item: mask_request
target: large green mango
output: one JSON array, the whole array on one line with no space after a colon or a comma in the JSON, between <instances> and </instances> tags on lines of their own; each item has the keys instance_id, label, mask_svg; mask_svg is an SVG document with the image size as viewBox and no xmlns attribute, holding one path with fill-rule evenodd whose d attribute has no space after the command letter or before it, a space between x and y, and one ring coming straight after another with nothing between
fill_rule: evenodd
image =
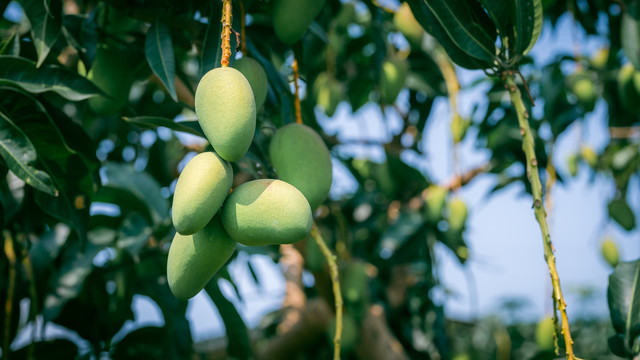
<instances>
[{"instance_id":1,"label":"large green mango","mask_svg":"<svg viewBox=\"0 0 640 360\"><path fill-rule=\"evenodd\" d=\"M330 153L321 137L311 128L302 124L293 123L278 129L271 141L270 152L271 161L280 179L296 187L307 199L312 209L316 209L328 196L332 181L332 166Z\"/></svg>"},{"instance_id":2,"label":"large green mango","mask_svg":"<svg viewBox=\"0 0 640 360\"><path fill-rule=\"evenodd\" d=\"M95 58L87 77L90 80L102 90L108 96L100 96L89 98L89 106L93 112L99 115L110 115L118 112L127 104L131 85L133 82L133 73L131 67L130 60L127 53L114 47L98 47Z\"/></svg>"},{"instance_id":3,"label":"large green mango","mask_svg":"<svg viewBox=\"0 0 640 360\"><path fill-rule=\"evenodd\" d=\"M201 230L213 217L218 210L229 193L233 180L233 171L231 165L213 152L205 152L197 155L189 161L179 176L176 186L173 200L172 219L177 232L183 235L193 234Z\"/></svg>"},{"instance_id":4,"label":"large green mango","mask_svg":"<svg viewBox=\"0 0 640 360\"><path fill-rule=\"evenodd\" d=\"M247 151L253 139L256 123L256 107L252 89L248 81L240 71L230 67L220 67L209 71L203 77L197 87L195 97L195 111L203 131L216 152L224 159L228 161L236 161L242 158Z\"/></svg>"},{"instance_id":5,"label":"large green mango","mask_svg":"<svg viewBox=\"0 0 640 360\"><path fill-rule=\"evenodd\" d=\"M249 83L253 91L255 101L256 105L256 109L260 109L265 102L268 90L268 82L266 72L260 63L254 59L245 57L235 61L233 66L245 76Z\"/></svg>"},{"instance_id":6,"label":"large green mango","mask_svg":"<svg viewBox=\"0 0 640 360\"><path fill-rule=\"evenodd\" d=\"M222 210L222 222L226 230L232 238L238 242L248 246L291 243L301 240L310 232L312 221L312 214L308 203L303 194L293 186L281 180L260 179L245 183L236 188L228 198L225 203Z\"/></svg>"},{"instance_id":7,"label":"large green mango","mask_svg":"<svg viewBox=\"0 0 640 360\"><path fill-rule=\"evenodd\" d=\"M409 71L409 66L406 60L395 58L388 58L382 62L382 70L380 76L380 99L382 104L390 104L394 103L396 98L403 87Z\"/></svg>"},{"instance_id":8,"label":"large green mango","mask_svg":"<svg viewBox=\"0 0 640 360\"><path fill-rule=\"evenodd\" d=\"M217 271L226 263L233 253L237 243L231 239L220 222L220 216L216 216L205 228L195 234L186 236L176 233L170 247L167 262L167 278L170 289L176 298L186 300L196 295L210 280Z\"/></svg>"},{"instance_id":9,"label":"large green mango","mask_svg":"<svg viewBox=\"0 0 640 360\"><path fill-rule=\"evenodd\" d=\"M273 6L273 13L272 17L274 30L278 38L283 42L287 44L292 44L300 40L317 15L324 6L325 0L276 0Z\"/></svg>"}]
</instances>

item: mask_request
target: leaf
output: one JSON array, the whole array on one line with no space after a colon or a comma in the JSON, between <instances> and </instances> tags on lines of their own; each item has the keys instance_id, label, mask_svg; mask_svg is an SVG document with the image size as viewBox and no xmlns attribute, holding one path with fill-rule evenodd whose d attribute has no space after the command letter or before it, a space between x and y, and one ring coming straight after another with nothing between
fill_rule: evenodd
<instances>
[{"instance_id":1,"label":"leaf","mask_svg":"<svg viewBox=\"0 0 640 360\"><path fill-rule=\"evenodd\" d=\"M112 354L112 358L120 360L135 359L165 359L166 341L168 333L167 329L162 327L147 326L136 329L127 334L123 339L113 345Z\"/></svg>"},{"instance_id":2,"label":"leaf","mask_svg":"<svg viewBox=\"0 0 640 360\"><path fill-rule=\"evenodd\" d=\"M513 17L516 20L515 25L515 32L516 36L515 49L513 49L513 53L515 56L527 54L535 44L542 30L543 16L542 0L515 0L514 12Z\"/></svg>"},{"instance_id":3,"label":"leaf","mask_svg":"<svg viewBox=\"0 0 640 360\"><path fill-rule=\"evenodd\" d=\"M215 20L221 18L220 6L212 6L212 7L202 46L202 52L200 66L201 75L205 74L209 71L220 66L220 61L222 56L221 41L221 22Z\"/></svg>"},{"instance_id":4,"label":"leaf","mask_svg":"<svg viewBox=\"0 0 640 360\"><path fill-rule=\"evenodd\" d=\"M35 63L25 58L12 56L0 56L0 84L9 84L20 88L28 92L35 94L52 91L71 101L80 101L94 96L103 95L103 92L90 81L83 77L62 67L54 65L47 65L37 68Z\"/></svg>"},{"instance_id":5,"label":"leaf","mask_svg":"<svg viewBox=\"0 0 640 360\"><path fill-rule=\"evenodd\" d=\"M18 0L31 24L31 33L34 45L38 56L37 67L41 66L46 58L61 32L62 22L62 0Z\"/></svg>"},{"instance_id":6,"label":"leaf","mask_svg":"<svg viewBox=\"0 0 640 360\"><path fill-rule=\"evenodd\" d=\"M613 326L617 334L624 336L624 343L628 349L632 347L632 342L635 342L640 324L640 260L620 263L616 267L614 271L609 277L607 296L610 314Z\"/></svg>"},{"instance_id":7,"label":"leaf","mask_svg":"<svg viewBox=\"0 0 640 360\"><path fill-rule=\"evenodd\" d=\"M628 12L624 12L622 16L621 31L621 40L623 51L635 68L635 69L640 70L640 20L633 18Z\"/></svg>"},{"instance_id":8,"label":"leaf","mask_svg":"<svg viewBox=\"0 0 640 360\"><path fill-rule=\"evenodd\" d=\"M608 212L610 217L626 230L630 231L636 227L635 215L633 211L626 202L624 198L620 198L611 201L608 205Z\"/></svg>"},{"instance_id":9,"label":"leaf","mask_svg":"<svg viewBox=\"0 0 640 360\"><path fill-rule=\"evenodd\" d=\"M31 359L39 359L60 360L75 359L78 353L78 346L73 342L67 339L59 339L50 340L34 342L36 343L26 345L22 348L11 352L9 357L14 360ZM33 346L33 354L29 355L31 350L30 346Z\"/></svg>"},{"instance_id":10,"label":"leaf","mask_svg":"<svg viewBox=\"0 0 640 360\"><path fill-rule=\"evenodd\" d=\"M27 184L39 190L54 196L58 196L58 191L50 176L45 172L34 167L33 165L37 160L37 154L35 148L27 136L18 128L14 124L9 117L0 110L0 154L7 164L12 172Z\"/></svg>"},{"instance_id":11,"label":"leaf","mask_svg":"<svg viewBox=\"0 0 640 360\"><path fill-rule=\"evenodd\" d=\"M513 4L513 1L495 0L479 0L480 2L486 10L488 15L496 26L499 32L500 37L505 41L507 37L511 37L513 33L511 30L511 8Z\"/></svg>"},{"instance_id":12,"label":"leaf","mask_svg":"<svg viewBox=\"0 0 640 360\"><path fill-rule=\"evenodd\" d=\"M242 318L233 304L223 295L215 278L205 286L205 290L217 308L219 313L222 318L225 328L228 342L227 347L227 355L232 358L243 359L248 359L252 357L251 345L248 330Z\"/></svg>"},{"instance_id":13,"label":"leaf","mask_svg":"<svg viewBox=\"0 0 640 360\"><path fill-rule=\"evenodd\" d=\"M151 25L148 31L145 42L145 53L147 61L155 75L159 78L175 102L178 101L174 82L175 78L175 60L173 47L171 37L168 26L163 22L158 19Z\"/></svg>"},{"instance_id":14,"label":"leaf","mask_svg":"<svg viewBox=\"0 0 640 360\"><path fill-rule=\"evenodd\" d=\"M204 137L204 134L201 129L197 120L193 121L186 121L176 122L169 118L150 116L141 116L137 117L122 117L125 121L143 128L148 128L153 129L159 127L165 127L175 131L184 132L197 136Z\"/></svg>"}]
</instances>

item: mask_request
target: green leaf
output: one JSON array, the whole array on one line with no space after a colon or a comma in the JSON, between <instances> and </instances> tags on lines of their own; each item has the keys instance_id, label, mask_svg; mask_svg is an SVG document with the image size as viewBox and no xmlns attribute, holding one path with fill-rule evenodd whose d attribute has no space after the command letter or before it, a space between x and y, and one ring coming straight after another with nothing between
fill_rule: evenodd
<instances>
[{"instance_id":1,"label":"green leaf","mask_svg":"<svg viewBox=\"0 0 640 360\"><path fill-rule=\"evenodd\" d=\"M133 330L129 333L121 340L113 345L112 354L112 358L120 360L136 359L162 359L166 358L166 341L169 334L166 327L158 327L148 326Z\"/></svg>"},{"instance_id":2,"label":"green leaf","mask_svg":"<svg viewBox=\"0 0 640 360\"><path fill-rule=\"evenodd\" d=\"M621 31L621 40L623 51L635 68L635 69L640 70L640 20L633 18L628 12L624 12L622 16Z\"/></svg>"},{"instance_id":3,"label":"green leaf","mask_svg":"<svg viewBox=\"0 0 640 360\"><path fill-rule=\"evenodd\" d=\"M9 38L3 39L0 43L0 55L19 55L20 49L20 42L19 29L16 25L13 32Z\"/></svg>"},{"instance_id":4,"label":"green leaf","mask_svg":"<svg viewBox=\"0 0 640 360\"><path fill-rule=\"evenodd\" d=\"M19 0L18 2L22 7L31 25L31 33L33 42L38 56L37 67L40 67L43 63L60 34L62 25L62 0Z\"/></svg>"},{"instance_id":5,"label":"green leaf","mask_svg":"<svg viewBox=\"0 0 640 360\"><path fill-rule=\"evenodd\" d=\"M138 117L122 117L125 121L140 127L152 129L159 127L165 127L175 131L184 132L197 136L204 137L204 135L197 121L192 121L176 122L169 118L150 116L140 116Z\"/></svg>"},{"instance_id":6,"label":"green leaf","mask_svg":"<svg viewBox=\"0 0 640 360\"><path fill-rule=\"evenodd\" d=\"M9 117L0 110L0 154L7 164L12 172L27 184L39 190L54 196L58 196L58 191L49 174L32 166L37 160L37 154L33 145L25 133L17 127Z\"/></svg>"},{"instance_id":7,"label":"green leaf","mask_svg":"<svg viewBox=\"0 0 640 360\"><path fill-rule=\"evenodd\" d=\"M636 227L635 215L633 211L626 202L624 198L620 198L611 201L608 205L608 212L610 217L626 230L630 231Z\"/></svg>"},{"instance_id":8,"label":"green leaf","mask_svg":"<svg viewBox=\"0 0 640 360\"><path fill-rule=\"evenodd\" d=\"M220 289L216 277L205 286L205 290L217 308L221 316L226 330L226 334L228 342L227 347L227 355L232 358L241 359L248 359L252 357L251 345L248 330L242 318L235 307L223 294Z\"/></svg>"},{"instance_id":9,"label":"green leaf","mask_svg":"<svg viewBox=\"0 0 640 360\"><path fill-rule=\"evenodd\" d=\"M512 51L514 56L524 55L528 53L537 41L542 29L543 15L542 0L515 0L514 10L513 18L516 20L515 25L515 36L516 34L515 49Z\"/></svg>"},{"instance_id":10,"label":"green leaf","mask_svg":"<svg viewBox=\"0 0 640 360\"><path fill-rule=\"evenodd\" d=\"M0 56L0 84L9 84L20 88L30 93L37 94L52 91L71 101L78 101L86 99L93 96L104 95L103 92L90 81L83 77L62 67L54 65L47 65L37 68L35 63L25 58L12 56Z\"/></svg>"},{"instance_id":11,"label":"green leaf","mask_svg":"<svg viewBox=\"0 0 640 360\"><path fill-rule=\"evenodd\" d=\"M635 261L619 263L609 278L607 296L610 314L613 326L617 334L624 336L624 343L628 349L633 347L633 342L635 342L640 324L640 260ZM637 355L636 351L633 355Z\"/></svg>"},{"instance_id":12,"label":"green leaf","mask_svg":"<svg viewBox=\"0 0 640 360\"><path fill-rule=\"evenodd\" d=\"M52 339L54 340L40 341L26 345L22 348L11 352L9 358L16 360L39 359L60 360L75 359L78 353L78 346L73 342L66 339ZM33 346L33 352L30 356L31 346Z\"/></svg>"},{"instance_id":13,"label":"green leaf","mask_svg":"<svg viewBox=\"0 0 640 360\"><path fill-rule=\"evenodd\" d=\"M513 1L495 0L479 0L480 2L486 10L488 15L496 26L499 32L500 37L505 41L507 37L512 36L511 25L511 8L513 4Z\"/></svg>"},{"instance_id":14,"label":"green leaf","mask_svg":"<svg viewBox=\"0 0 640 360\"><path fill-rule=\"evenodd\" d=\"M147 61L155 75L159 78L175 102L178 102L175 86L175 60L173 47L171 37L168 26L163 22L157 19L148 30L145 42L145 53Z\"/></svg>"},{"instance_id":15,"label":"green leaf","mask_svg":"<svg viewBox=\"0 0 640 360\"><path fill-rule=\"evenodd\" d=\"M202 52L200 64L200 70L202 75L215 68L220 66L220 61L222 56L221 41L221 22L216 20L221 18L220 6L212 6L212 7L202 46Z\"/></svg>"}]
</instances>

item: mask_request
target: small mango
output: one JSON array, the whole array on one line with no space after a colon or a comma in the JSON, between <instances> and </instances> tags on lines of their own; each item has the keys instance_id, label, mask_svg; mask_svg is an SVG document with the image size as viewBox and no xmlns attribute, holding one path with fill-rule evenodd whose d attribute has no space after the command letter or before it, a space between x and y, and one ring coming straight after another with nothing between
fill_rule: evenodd
<instances>
[{"instance_id":1,"label":"small mango","mask_svg":"<svg viewBox=\"0 0 640 360\"><path fill-rule=\"evenodd\" d=\"M335 113L336 109L343 97L343 90L341 84L334 77L323 72L317 76L313 86L313 94L316 100L316 104L321 106L326 114L331 118Z\"/></svg>"},{"instance_id":2,"label":"small mango","mask_svg":"<svg viewBox=\"0 0 640 360\"><path fill-rule=\"evenodd\" d=\"M260 179L247 182L236 188L227 199L222 210L222 222L226 231L235 241L248 246L257 246L275 244L293 243L302 239L310 232L312 223L312 214L309 204L303 194L293 186L281 180L265 179Z\"/></svg>"},{"instance_id":3,"label":"small mango","mask_svg":"<svg viewBox=\"0 0 640 360\"><path fill-rule=\"evenodd\" d=\"M219 67L211 70L205 74L198 85L195 95L195 109L199 124L215 151L224 159L228 161L236 161L242 158L247 151L252 142L256 125L256 105L252 89L249 82L241 72L231 67Z\"/></svg>"},{"instance_id":4,"label":"small mango","mask_svg":"<svg viewBox=\"0 0 640 360\"><path fill-rule=\"evenodd\" d=\"M269 150L272 164L280 179L296 187L307 199L312 209L316 209L328 196L332 182L332 165L330 153L321 137L311 128L302 124L292 123L277 130L271 141Z\"/></svg>"},{"instance_id":5,"label":"small mango","mask_svg":"<svg viewBox=\"0 0 640 360\"><path fill-rule=\"evenodd\" d=\"M390 104L394 103L399 93L403 87L409 71L409 66L406 60L395 58L388 58L382 62L382 70L380 74L380 99L382 104Z\"/></svg>"},{"instance_id":6,"label":"small mango","mask_svg":"<svg viewBox=\"0 0 640 360\"><path fill-rule=\"evenodd\" d=\"M423 199L425 200L427 217L434 223L438 221L442 218L442 212L444 208L448 191L447 189L436 185L431 184L426 190L423 194Z\"/></svg>"},{"instance_id":7,"label":"small mango","mask_svg":"<svg viewBox=\"0 0 640 360\"><path fill-rule=\"evenodd\" d=\"M617 80L618 92L621 104L631 114L639 114L639 109L638 104L640 104L640 71L635 70L632 64L628 63L621 68L618 74Z\"/></svg>"},{"instance_id":8,"label":"small mango","mask_svg":"<svg viewBox=\"0 0 640 360\"><path fill-rule=\"evenodd\" d=\"M584 77L579 79L573 84L572 91L575 95L577 99L579 104L588 112L593 111L597 100L597 96L595 87L593 81L588 78Z\"/></svg>"},{"instance_id":9,"label":"small mango","mask_svg":"<svg viewBox=\"0 0 640 360\"><path fill-rule=\"evenodd\" d=\"M176 233L170 247L167 262L167 276L168 284L175 297L181 300L190 299L203 289L213 276L229 259L235 250L236 244L225 231L220 221L220 216L215 216L207 226L200 231L192 235L183 235Z\"/></svg>"},{"instance_id":10,"label":"small mango","mask_svg":"<svg viewBox=\"0 0 640 360\"><path fill-rule=\"evenodd\" d=\"M177 232L183 235L190 235L199 231L210 221L221 206L228 194L233 182L233 171L231 165L213 152L204 152L197 155L189 161L179 176L176 186L173 200L172 219Z\"/></svg>"},{"instance_id":11,"label":"small mango","mask_svg":"<svg viewBox=\"0 0 640 360\"><path fill-rule=\"evenodd\" d=\"M611 239L607 239L602 242L601 247L601 252L602 256L607 263L612 267L614 267L618 264L619 260L619 252L615 242Z\"/></svg>"},{"instance_id":12,"label":"small mango","mask_svg":"<svg viewBox=\"0 0 640 360\"><path fill-rule=\"evenodd\" d=\"M274 30L277 37L286 44L292 44L300 40L315 18L324 6L325 0L276 0L273 6L273 12L272 17Z\"/></svg>"},{"instance_id":13,"label":"small mango","mask_svg":"<svg viewBox=\"0 0 640 360\"><path fill-rule=\"evenodd\" d=\"M468 211L465 202L459 198L454 198L449 205L450 214L449 215L449 223L450 229L456 232L462 231L466 222L468 215Z\"/></svg>"},{"instance_id":14,"label":"small mango","mask_svg":"<svg viewBox=\"0 0 640 360\"><path fill-rule=\"evenodd\" d=\"M256 105L256 109L260 109L265 102L268 90L268 81L266 73L264 69L260 63L254 59L246 56L234 62L234 68L241 72L249 82L253 92Z\"/></svg>"},{"instance_id":15,"label":"small mango","mask_svg":"<svg viewBox=\"0 0 640 360\"><path fill-rule=\"evenodd\" d=\"M88 100L89 106L93 112L99 115L111 115L117 113L127 104L131 85L133 81L133 74L127 53L114 47L98 47L95 58L87 77L90 80L102 90L108 96L101 96L93 97Z\"/></svg>"},{"instance_id":16,"label":"small mango","mask_svg":"<svg viewBox=\"0 0 640 360\"><path fill-rule=\"evenodd\" d=\"M540 351L550 351L554 350L554 339L555 327L554 320L550 317L546 317L538 322L536 329L535 336L536 342Z\"/></svg>"}]
</instances>

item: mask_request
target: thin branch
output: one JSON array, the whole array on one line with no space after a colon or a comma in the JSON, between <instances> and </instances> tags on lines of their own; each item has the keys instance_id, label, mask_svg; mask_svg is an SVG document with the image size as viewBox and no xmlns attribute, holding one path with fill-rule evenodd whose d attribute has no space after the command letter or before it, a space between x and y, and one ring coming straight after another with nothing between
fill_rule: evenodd
<instances>
[{"instance_id":1,"label":"thin branch","mask_svg":"<svg viewBox=\"0 0 640 360\"><path fill-rule=\"evenodd\" d=\"M222 40L221 45L222 52L221 65L223 67L228 67L229 65L231 54L231 47L230 43L232 28L231 30L232 22L232 4L231 0L223 0L223 8L221 21L222 25L222 32L221 36Z\"/></svg>"},{"instance_id":2,"label":"thin branch","mask_svg":"<svg viewBox=\"0 0 640 360\"><path fill-rule=\"evenodd\" d=\"M340 347L342 331L342 313L343 301L340 288L338 269L336 262L336 257L327 246L320 233L315 223L314 223L311 231L311 235L316 242L319 248L323 254L328 264L331 278L335 304L336 327L334 341L334 360L340 360Z\"/></svg>"},{"instance_id":3,"label":"thin branch","mask_svg":"<svg viewBox=\"0 0 640 360\"><path fill-rule=\"evenodd\" d=\"M299 80L299 69L297 59L296 60L294 57L292 66L293 70L294 78L295 96L294 103L295 107L296 123L301 124L302 124L301 107L299 93L298 78Z\"/></svg>"}]
</instances>

